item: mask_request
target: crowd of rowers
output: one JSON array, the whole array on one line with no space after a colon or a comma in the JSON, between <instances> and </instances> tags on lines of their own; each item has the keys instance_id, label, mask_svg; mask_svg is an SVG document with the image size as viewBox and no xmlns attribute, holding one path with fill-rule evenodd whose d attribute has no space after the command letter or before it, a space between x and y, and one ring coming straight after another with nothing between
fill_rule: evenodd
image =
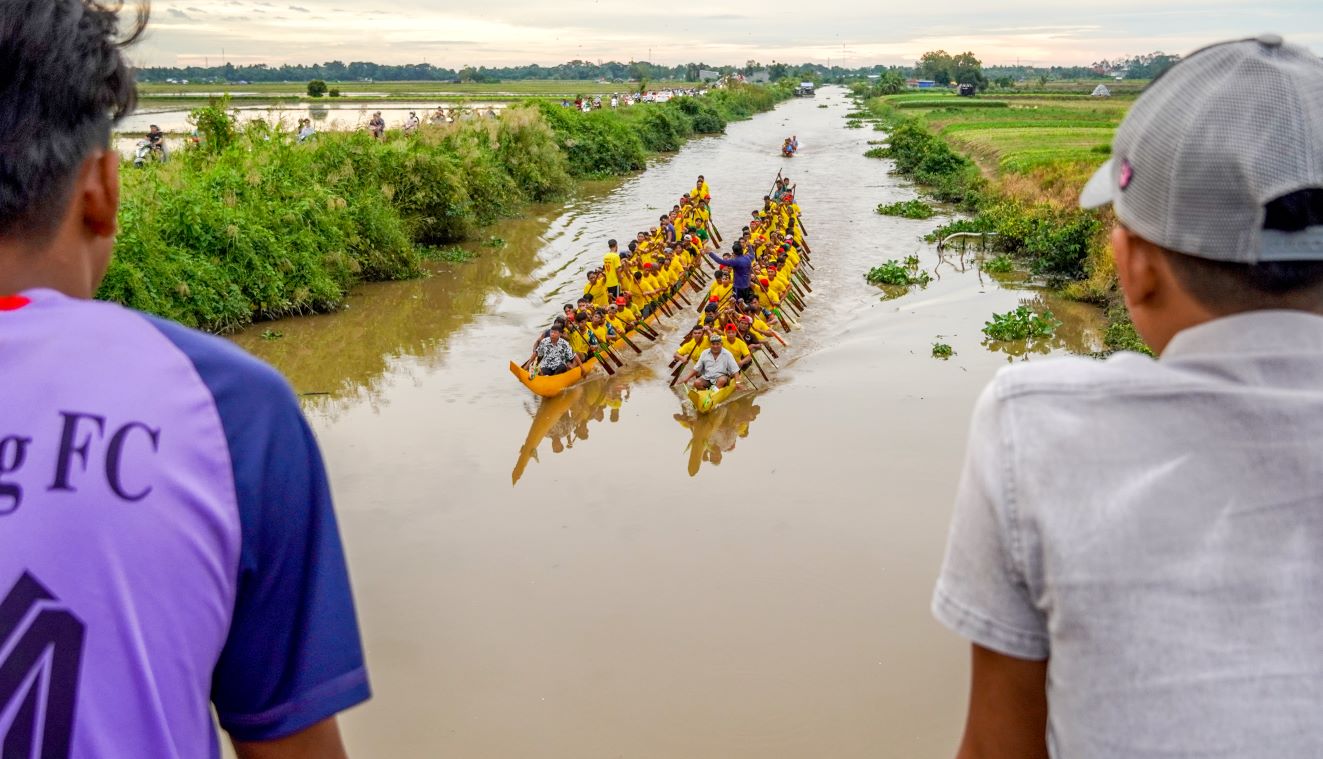
<instances>
[{"instance_id":1,"label":"crowd of rowers","mask_svg":"<svg viewBox=\"0 0 1323 759\"><path fill-rule=\"evenodd\" d=\"M710 189L701 175L694 190L686 196L648 232L639 232L623 252L611 239L601 267L588 271L583 296L575 303L564 304L563 311L536 340L528 364L531 376L560 374L595 358L609 370L606 358L612 344L621 341L638 351L627 335L635 332L655 341L659 336L646 320L657 310L668 316L687 307L696 307L697 321L672 364L696 363L695 387L722 386L756 360L753 354L775 340L785 345L785 339L770 325L775 322L788 331L794 318L781 307L787 300L802 309L798 297L803 292L792 276L802 261L803 239L793 192L788 178L780 181L724 256L717 256L710 242L720 237L710 217ZM682 293L686 284L699 293L708 279L699 263L707 258L717 267L705 298L696 305Z\"/></svg>"}]
</instances>

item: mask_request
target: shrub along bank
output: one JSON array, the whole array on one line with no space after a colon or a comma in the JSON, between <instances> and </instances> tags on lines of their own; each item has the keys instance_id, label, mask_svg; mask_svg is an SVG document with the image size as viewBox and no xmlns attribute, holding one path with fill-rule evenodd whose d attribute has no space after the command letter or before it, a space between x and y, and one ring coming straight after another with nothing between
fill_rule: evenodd
<instances>
[{"instance_id":1,"label":"shrub along bank","mask_svg":"<svg viewBox=\"0 0 1323 759\"><path fill-rule=\"evenodd\" d=\"M116 253L97 296L211 331L230 331L260 319L334 309L358 281L418 277L427 248L468 239L482 226L518 213L526 203L561 198L576 178L616 176L643 169L649 154L677 150L688 136L723 132L727 122L767 110L789 95L778 88L743 87L659 104L585 114L548 104L508 109L500 118L469 121L407 135L393 131L380 143L365 133L323 133L300 145L288 129L256 121L237 131L222 100L193 114L202 143L175 156L166 164L122 168L122 205Z\"/></svg>"},{"instance_id":2,"label":"shrub along bank","mask_svg":"<svg viewBox=\"0 0 1323 759\"><path fill-rule=\"evenodd\" d=\"M924 117L910 115L885 98L868 101L867 108L890 135L882 156L895 160L897 171L914 179L934 198L957 205L973 215L936 229L928 238L933 242L955 232L994 233L993 248L1018 260L1025 268L1060 285L1067 295L1107 306L1110 325L1105 337L1109 349L1144 349L1119 302L1114 270L1107 247L1104 219L1101 213L1080 209L1075 202L1078 191L1093 169L1107 157L1105 149L1081 148L1077 138L1067 145L1043 147L1055 138L1062 142L1083 131L1091 141L1111 136L1107 126L1110 110L1102 116L1068 111L1041 114L1041 133L1034 131L1034 113L1017 114L1019 121L1002 123L968 110L974 122L962 122L957 109L943 108ZM990 133L1004 126L1006 130L984 143L963 142L956 136L973 131L966 126ZM1000 153L980 154L979 147L990 144L1018 148Z\"/></svg>"}]
</instances>

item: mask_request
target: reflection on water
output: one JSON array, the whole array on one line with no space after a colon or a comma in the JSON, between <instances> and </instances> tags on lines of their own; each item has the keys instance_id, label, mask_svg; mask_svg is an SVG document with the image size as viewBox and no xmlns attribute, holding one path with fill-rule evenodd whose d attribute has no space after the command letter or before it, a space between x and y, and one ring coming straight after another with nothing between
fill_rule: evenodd
<instances>
[{"instance_id":1,"label":"reflection on water","mask_svg":"<svg viewBox=\"0 0 1323 759\"><path fill-rule=\"evenodd\" d=\"M1047 355L1064 351L1086 354L1103 350L1105 326L1102 322L1097 307L1068 299L1047 290L1035 290L1032 286L1020 284L1025 290L1034 293L1031 297L1021 298L1020 305L1026 306L1036 313L1050 311L1060 324L1050 337L1032 337L1025 340L1001 341L985 337L981 344L988 350L1005 354L1010 362L1016 359L1027 360L1030 355ZM1004 275L997 276L1009 285L1015 281Z\"/></svg>"},{"instance_id":2,"label":"reflection on water","mask_svg":"<svg viewBox=\"0 0 1323 759\"><path fill-rule=\"evenodd\" d=\"M296 124L301 118L311 118L319 123L319 129L350 130L365 128L373 113L380 111L389 128L400 128L412 111L426 124L437 107L443 108L451 119L481 118L490 113L498 113L511 104L493 101L453 102L421 100L414 102L388 101L326 101L291 105L271 104L233 106L240 124L259 119L271 123ZM119 122L115 131L121 134L145 134L151 124L156 124L164 131L171 133L192 133L193 127L187 119L193 108L187 107L148 108L137 110Z\"/></svg>"},{"instance_id":3,"label":"reflection on water","mask_svg":"<svg viewBox=\"0 0 1323 759\"><path fill-rule=\"evenodd\" d=\"M697 475L704 462L718 467L726 454L734 450L739 439L748 437L751 425L762 409L755 403L755 396L750 394L730 401L704 415L675 414L674 418L681 426L690 430L692 437L685 449L688 455L687 472L692 477Z\"/></svg>"},{"instance_id":4,"label":"reflection on water","mask_svg":"<svg viewBox=\"0 0 1323 759\"><path fill-rule=\"evenodd\" d=\"M531 460L540 463L539 449L544 440L549 442L549 449L552 454L562 454L574 448L576 442L589 440L592 423L619 423L622 404L630 397L630 381L620 376L609 377L601 372L593 377L572 387L561 395L547 399L535 399L536 411L512 474L512 484L517 484Z\"/></svg>"},{"instance_id":5,"label":"reflection on water","mask_svg":"<svg viewBox=\"0 0 1323 759\"><path fill-rule=\"evenodd\" d=\"M430 264L427 277L411 281L362 285L354 291L341 312L283 320L279 325L284 337L275 342L263 339L264 325L256 325L232 338L246 349L267 360L291 380L311 411L333 418L342 410L365 402L376 410L389 401L383 391L384 379L395 372L434 369L444 360L446 340L455 332L504 298L525 298L538 286L534 274L543 263L538 254L556 239L558 226L571 224L611 185L600 183L584 188L577 200L567 206L533 206L526 217L501 223L498 230L506 245L497 251L476 242L461 245L477 257L463 264Z\"/></svg>"}]
</instances>

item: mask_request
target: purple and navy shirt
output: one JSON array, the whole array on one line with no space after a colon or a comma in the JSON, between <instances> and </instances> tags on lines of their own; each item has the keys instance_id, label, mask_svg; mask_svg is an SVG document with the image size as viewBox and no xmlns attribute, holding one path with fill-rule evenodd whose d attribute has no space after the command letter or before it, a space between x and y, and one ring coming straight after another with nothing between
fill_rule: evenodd
<instances>
[{"instance_id":1,"label":"purple and navy shirt","mask_svg":"<svg viewBox=\"0 0 1323 759\"><path fill-rule=\"evenodd\" d=\"M293 734L369 698L369 688L347 570L320 453L293 394L279 374L226 341L107 303L72 299L51 290L36 290L0 299L0 752L6 757L218 757L219 747L209 708L214 705L221 726L238 740L269 740Z\"/></svg>"}]
</instances>

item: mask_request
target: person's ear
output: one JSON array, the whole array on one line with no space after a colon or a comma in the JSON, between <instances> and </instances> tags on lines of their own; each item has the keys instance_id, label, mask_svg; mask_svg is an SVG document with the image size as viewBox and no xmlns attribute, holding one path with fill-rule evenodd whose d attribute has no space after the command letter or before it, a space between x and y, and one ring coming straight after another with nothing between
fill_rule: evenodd
<instances>
[{"instance_id":1,"label":"person's ear","mask_svg":"<svg viewBox=\"0 0 1323 759\"><path fill-rule=\"evenodd\" d=\"M1117 274L1127 307L1133 312L1150 304L1159 289L1159 275L1154 257L1158 253L1151 246L1147 245L1121 225L1117 224L1110 235Z\"/></svg>"},{"instance_id":2,"label":"person's ear","mask_svg":"<svg viewBox=\"0 0 1323 759\"><path fill-rule=\"evenodd\" d=\"M113 237L118 229L116 222L120 195L119 172L119 156L114 150L105 150L94 154L84 161L79 177L78 192L81 197L81 206L83 226L92 236L104 238Z\"/></svg>"}]
</instances>

